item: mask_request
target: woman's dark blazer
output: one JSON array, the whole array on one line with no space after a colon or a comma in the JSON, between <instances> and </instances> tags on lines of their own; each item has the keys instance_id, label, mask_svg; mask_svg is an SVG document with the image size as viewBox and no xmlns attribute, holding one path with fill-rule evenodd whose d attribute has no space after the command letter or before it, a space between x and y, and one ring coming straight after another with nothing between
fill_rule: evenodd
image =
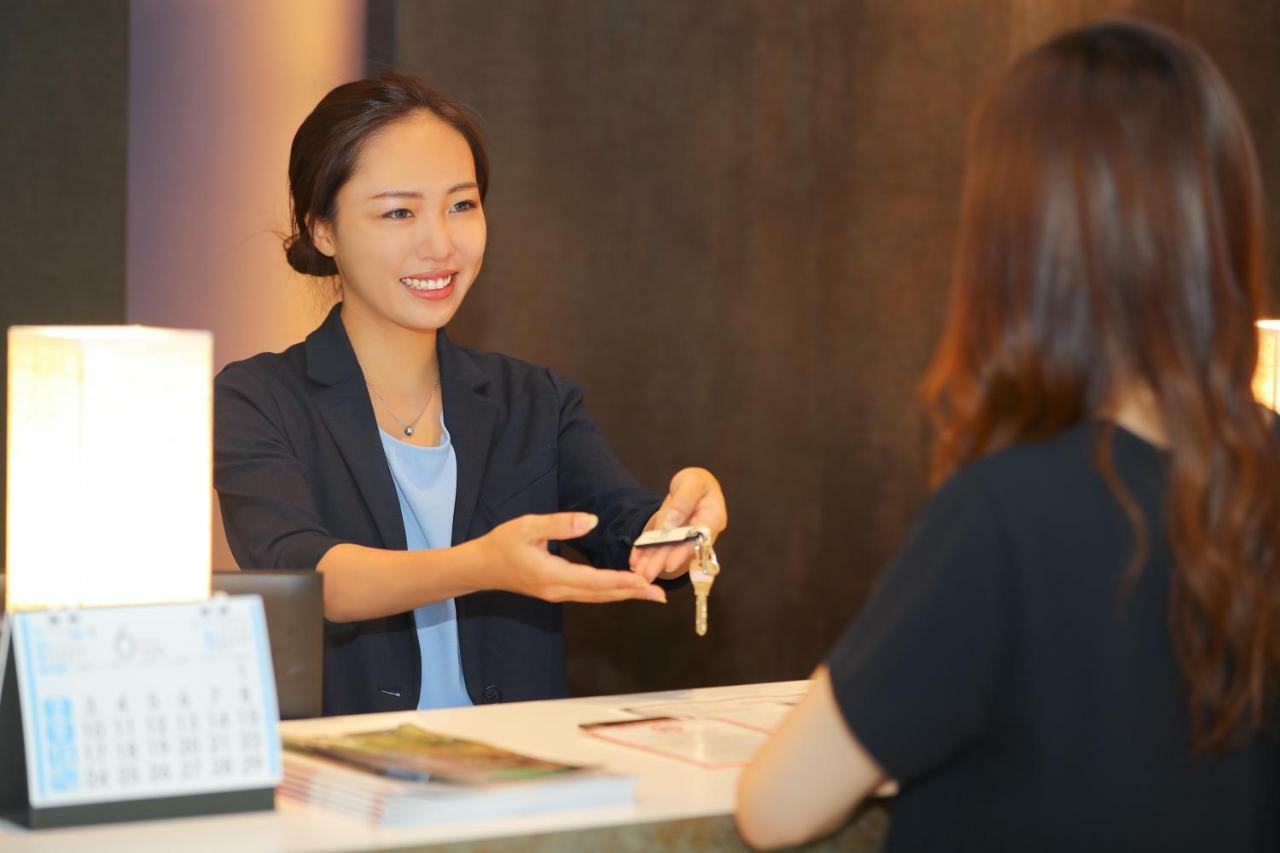
<instances>
[{"instance_id":1,"label":"woman's dark blazer","mask_svg":"<svg viewBox=\"0 0 1280 853\"><path fill-rule=\"evenodd\" d=\"M214 482L231 551L241 568L313 568L331 547L344 542L385 549L406 549L402 515L363 376L339 316L340 304L306 340L278 354L266 353L227 366L215 380ZM457 455L457 492L452 531L454 544L482 536L500 523L525 514L579 509L600 516L596 530L572 544L597 567L626 568L632 542L661 503L657 495L639 486L615 456L588 413L578 387L548 370L501 355L475 352L453 345L441 330L437 347L445 422ZM566 695L561 606L517 594L487 590L456 599L460 649L467 691L475 704L554 698ZM326 623L323 708L326 715L413 709L418 704L421 661L412 612L352 623Z\"/></svg>"}]
</instances>

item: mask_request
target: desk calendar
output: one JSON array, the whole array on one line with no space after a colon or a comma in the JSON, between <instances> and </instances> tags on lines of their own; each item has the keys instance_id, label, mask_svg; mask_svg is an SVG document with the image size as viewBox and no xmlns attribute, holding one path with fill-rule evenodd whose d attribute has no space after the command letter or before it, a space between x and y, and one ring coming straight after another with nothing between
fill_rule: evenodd
<instances>
[{"instance_id":1,"label":"desk calendar","mask_svg":"<svg viewBox=\"0 0 1280 853\"><path fill-rule=\"evenodd\" d=\"M183 604L13 612L7 621L4 642L8 650L0 705L20 714L27 808L95 820L260 807L270 807L270 791L282 778L275 687L261 599L257 596L234 596ZM243 797L210 795L257 791L253 806ZM90 807L113 803L110 815ZM130 812L128 804L152 804Z\"/></svg>"}]
</instances>

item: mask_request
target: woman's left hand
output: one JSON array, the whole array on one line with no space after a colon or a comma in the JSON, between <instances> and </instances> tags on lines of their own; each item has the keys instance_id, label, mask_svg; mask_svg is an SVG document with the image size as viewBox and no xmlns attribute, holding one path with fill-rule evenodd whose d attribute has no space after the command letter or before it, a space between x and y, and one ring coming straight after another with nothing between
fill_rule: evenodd
<instances>
[{"instance_id":1,"label":"woman's left hand","mask_svg":"<svg viewBox=\"0 0 1280 853\"><path fill-rule=\"evenodd\" d=\"M685 468L676 473L671 482L668 495L645 527L645 531L683 526L701 526L709 529L713 542L727 526L727 510L723 493L717 480L708 470L701 468ZM641 575L650 582L659 577L667 579L677 577L685 571L694 554L692 541L683 544L632 549L630 557L631 570Z\"/></svg>"}]
</instances>

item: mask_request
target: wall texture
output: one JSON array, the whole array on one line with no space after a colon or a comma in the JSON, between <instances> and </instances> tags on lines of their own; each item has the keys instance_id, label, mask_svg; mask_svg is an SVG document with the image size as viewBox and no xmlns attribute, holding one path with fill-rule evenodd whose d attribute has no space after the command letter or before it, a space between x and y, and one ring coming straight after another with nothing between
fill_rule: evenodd
<instances>
[{"instance_id":1,"label":"wall texture","mask_svg":"<svg viewBox=\"0 0 1280 853\"><path fill-rule=\"evenodd\" d=\"M0 325L63 323L117 323L124 319L128 24L126 0L85 3L72 0L11 0L0 5L0 116L4 116L0 142L0 202L6 217L0 232ZM0 346L0 400L7 399L5 349ZM4 482L4 458L0 453L0 485ZM0 447L4 446L4 426L0 419ZM0 517L0 554L3 548L3 521Z\"/></svg>"},{"instance_id":2,"label":"wall texture","mask_svg":"<svg viewBox=\"0 0 1280 853\"><path fill-rule=\"evenodd\" d=\"M1130 13L1165 22L1201 40L1236 85L1255 125L1272 199L1280 198L1280 116L1272 95L1280 72L1280 1L1226 0L1217 3L991 0L960 3L725 0L657 4L616 0L399 0L394 10L397 61L480 111L491 142L490 247L484 274L451 331L461 340L551 365L584 385L597 418L640 480L660 489L680 465L702 464L720 475L730 499L731 527L719 549L725 569L712 597L710 636L696 640L687 595L666 606L571 607L567 617L571 679L578 692L624 691L805 676L859 606L923 497L928 431L913 394L941 321L959 192L966 116L983 86L1015 55L1058 29L1105 14Z\"/></svg>"},{"instance_id":3,"label":"wall texture","mask_svg":"<svg viewBox=\"0 0 1280 853\"><path fill-rule=\"evenodd\" d=\"M365 0L272 0L266 3L213 0L132 0L129 92L127 321L153 325L211 329L215 336L215 367L264 351L278 351L302 338L322 320L331 291L292 271L286 264L279 235L289 228L287 168L290 142L299 124L329 88L362 75L365 31ZM213 512L213 567L234 568L215 500Z\"/></svg>"}]
</instances>

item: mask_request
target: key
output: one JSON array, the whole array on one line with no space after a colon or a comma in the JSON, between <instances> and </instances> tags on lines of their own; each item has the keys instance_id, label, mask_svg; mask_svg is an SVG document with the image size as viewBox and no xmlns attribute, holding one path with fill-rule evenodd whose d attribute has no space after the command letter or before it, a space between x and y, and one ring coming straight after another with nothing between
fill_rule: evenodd
<instances>
[{"instance_id":1,"label":"key","mask_svg":"<svg viewBox=\"0 0 1280 853\"><path fill-rule=\"evenodd\" d=\"M708 599L716 576L719 572L719 565L713 548L708 538L699 534L695 541L695 557L690 569L690 576L695 595L695 631L698 636L705 636L708 629Z\"/></svg>"}]
</instances>

